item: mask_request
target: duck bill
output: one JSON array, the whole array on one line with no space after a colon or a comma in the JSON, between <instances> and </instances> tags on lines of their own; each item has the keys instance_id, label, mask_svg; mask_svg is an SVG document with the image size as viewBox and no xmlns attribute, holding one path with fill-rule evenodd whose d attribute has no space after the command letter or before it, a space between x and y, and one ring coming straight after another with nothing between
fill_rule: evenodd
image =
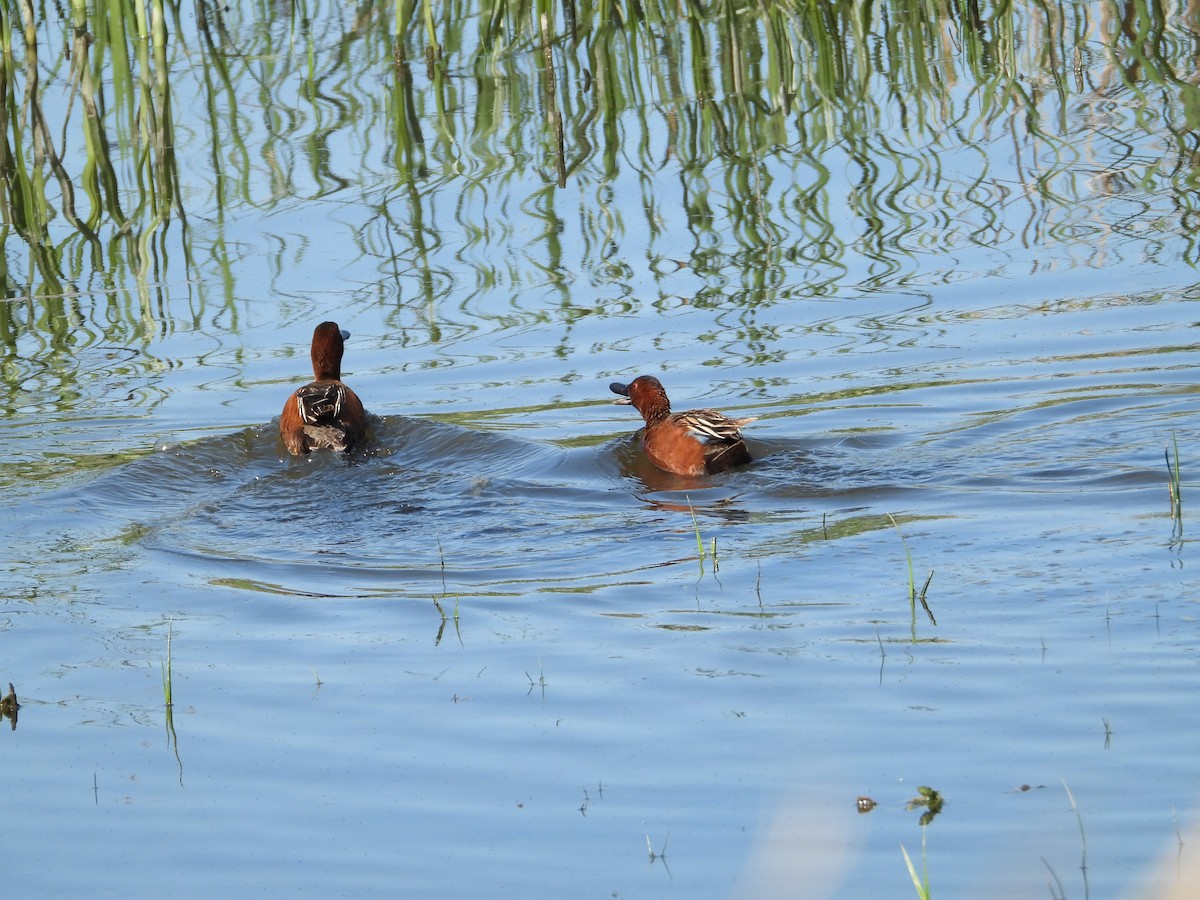
<instances>
[{"instance_id":1,"label":"duck bill","mask_svg":"<svg viewBox=\"0 0 1200 900\"><path fill-rule=\"evenodd\" d=\"M630 405L632 401L629 398L629 385L616 382L612 382L609 386L611 391L616 394L621 395L621 399L614 400L614 404L619 405Z\"/></svg>"}]
</instances>

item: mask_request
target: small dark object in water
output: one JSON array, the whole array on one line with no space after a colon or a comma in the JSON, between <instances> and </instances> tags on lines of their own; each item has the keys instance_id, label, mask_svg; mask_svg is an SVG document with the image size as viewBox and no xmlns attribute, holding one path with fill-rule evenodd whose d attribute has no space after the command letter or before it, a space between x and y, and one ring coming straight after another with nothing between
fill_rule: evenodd
<instances>
[{"instance_id":1,"label":"small dark object in water","mask_svg":"<svg viewBox=\"0 0 1200 900\"><path fill-rule=\"evenodd\" d=\"M13 684L10 682L8 686L8 694L0 699L0 715L11 719L11 727L15 731L20 706Z\"/></svg>"}]
</instances>

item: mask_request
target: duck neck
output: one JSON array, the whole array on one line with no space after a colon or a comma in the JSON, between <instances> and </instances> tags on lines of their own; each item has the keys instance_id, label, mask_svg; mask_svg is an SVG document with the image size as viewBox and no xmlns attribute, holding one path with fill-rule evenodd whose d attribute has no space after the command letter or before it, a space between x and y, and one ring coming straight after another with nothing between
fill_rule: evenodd
<instances>
[{"instance_id":1,"label":"duck neck","mask_svg":"<svg viewBox=\"0 0 1200 900\"><path fill-rule=\"evenodd\" d=\"M315 381L340 380L340 370L341 354L335 351L331 351L325 348L312 348L312 362Z\"/></svg>"},{"instance_id":2,"label":"duck neck","mask_svg":"<svg viewBox=\"0 0 1200 900\"><path fill-rule=\"evenodd\" d=\"M640 410L647 426L655 425L665 420L669 417L671 412L669 403L665 398L661 400L656 398L648 401L646 405Z\"/></svg>"}]
</instances>

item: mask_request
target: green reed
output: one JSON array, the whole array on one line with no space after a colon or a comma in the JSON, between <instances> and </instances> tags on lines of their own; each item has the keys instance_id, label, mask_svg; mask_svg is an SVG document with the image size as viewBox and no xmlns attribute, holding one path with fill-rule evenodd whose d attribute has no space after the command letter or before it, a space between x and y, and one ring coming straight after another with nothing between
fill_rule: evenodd
<instances>
[{"instance_id":1,"label":"green reed","mask_svg":"<svg viewBox=\"0 0 1200 900\"><path fill-rule=\"evenodd\" d=\"M1081 845L1081 856L1080 869L1082 876L1085 897L1090 894L1088 878L1088 847L1086 833L1082 816L1075 799L1067 783L1064 778L1063 785L1072 810L1075 814L1080 835Z\"/></svg>"},{"instance_id":2,"label":"green reed","mask_svg":"<svg viewBox=\"0 0 1200 900\"><path fill-rule=\"evenodd\" d=\"M434 606L440 617L440 623L438 631L435 638L435 646L439 646L443 637L446 625L449 619L441 603L441 599L445 599L447 595L443 594L440 598L436 597L432 598ZM456 634L461 646L463 642L460 626L460 618L459 609L460 597L455 594L455 602L452 615Z\"/></svg>"},{"instance_id":3,"label":"green reed","mask_svg":"<svg viewBox=\"0 0 1200 900\"><path fill-rule=\"evenodd\" d=\"M1168 475L1168 485L1170 500L1170 507L1173 524L1172 542L1178 542L1182 539L1183 529L1180 463L1177 436L1172 432L1172 443L1165 452Z\"/></svg>"},{"instance_id":4,"label":"green reed","mask_svg":"<svg viewBox=\"0 0 1200 900\"><path fill-rule=\"evenodd\" d=\"M167 641L167 655L165 660L162 664L162 678L165 708L169 711L173 708L172 693L172 654L173 620L169 620L169 627Z\"/></svg>"},{"instance_id":5,"label":"green reed","mask_svg":"<svg viewBox=\"0 0 1200 900\"><path fill-rule=\"evenodd\" d=\"M703 569L703 562L707 554L692 504L689 497L685 497L693 526L695 538L698 550L698 561Z\"/></svg>"},{"instance_id":6,"label":"green reed","mask_svg":"<svg viewBox=\"0 0 1200 900\"><path fill-rule=\"evenodd\" d=\"M527 695L532 694L535 688L540 688L541 694L544 701L545 695L545 690L548 683L545 677L541 659L538 657L538 665L539 677L536 681L531 677L527 670L525 673L530 685Z\"/></svg>"},{"instance_id":7,"label":"green reed","mask_svg":"<svg viewBox=\"0 0 1200 900\"><path fill-rule=\"evenodd\" d=\"M900 845L903 857L918 897L922 900L930 900L931 896L927 864L926 849L926 827L922 826L921 833L922 837L921 856L921 872L918 873L914 864L903 844Z\"/></svg>"},{"instance_id":8,"label":"green reed","mask_svg":"<svg viewBox=\"0 0 1200 900\"><path fill-rule=\"evenodd\" d=\"M670 834L669 831L664 839L663 844L660 850L655 851L649 835L646 835L646 842L648 853L648 860L652 863L658 860L662 860L665 866Z\"/></svg>"},{"instance_id":9,"label":"green reed","mask_svg":"<svg viewBox=\"0 0 1200 900\"><path fill-rule=\"evenodd\" d=\"M704 542L690 498L685 496L688 506L698 550L698 563L702 574L704 570L704 562L706 558L711 557L714 573L719 572L719 561L716 535L711 538L711 549L706 549Z\"/></svg>"},{"instance_id":10,"label":"green reed","mask_svg":"<svg viewBox=\"0 0 1200 900\"><path fill-rule=\"evenodd\" d=\"M911 625L911 639L914 644L917 640L917 607L918 601L933 625L937 625L936 619L927 601L927 594L934 572L931 570L919 592L916 587L913 562L910 550L906 538L892 514L888 514L888 518L900 537L904 550L907 565L908 587L908 596L910 605Z\"/></svg>"},{"instance_id":11,"label":"green reed","mask_svg":"<svg viewBox=\"0 0 1200 900\"><path fill-rule=\"evenodd\" d=\"M183 785L183 766L179 751L178 740L173 717L174 706L173 701L172 646L173 630L173 619L168 619L167 653L166 659L162 664L162 675L164 699L165 717L164 723L169 745L171 746L178 768L178 779L181 786Z\"/></svg>"},{"instance_id":12,"label":"green reed","mask_svg":"<svg viewBox=\"0 0 1200 900\"><path fill-rule=\"evenodd\" d=\"M905 863L918 896L922 900L929 900L931 893L928 870L926 835L928 827L944 808L944 798L940 792L928 786L920 785L917 789L918 795L906 802L906 810L923 809L922 815L919 820L922 838L921 853L921 871L919 874L903 843L901 849Z\"/></svg>"}]
</instances>

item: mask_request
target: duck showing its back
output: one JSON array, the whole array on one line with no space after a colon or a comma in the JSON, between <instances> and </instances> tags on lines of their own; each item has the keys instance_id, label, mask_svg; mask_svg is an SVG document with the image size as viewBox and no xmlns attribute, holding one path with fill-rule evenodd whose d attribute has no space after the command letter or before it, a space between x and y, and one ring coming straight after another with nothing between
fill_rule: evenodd
<instances>
[{"instance_id":1,"label":"duck showing its back","mask_svg":"<svg viewBox=\"0 0 1200 900\"><path fill-rule=\"evenodd\" d=\"M366 430L366 413L361 402L353 390L341 381L341 362L344 352L344 341L350 335L332 322L322 322L314 331L311 350L314 381L296 390L285 404L280 421L280 434L291 455L303 455L315 449L329 449L338 452L348 451L364 438Z\"/></svg>"}]
</instances>

